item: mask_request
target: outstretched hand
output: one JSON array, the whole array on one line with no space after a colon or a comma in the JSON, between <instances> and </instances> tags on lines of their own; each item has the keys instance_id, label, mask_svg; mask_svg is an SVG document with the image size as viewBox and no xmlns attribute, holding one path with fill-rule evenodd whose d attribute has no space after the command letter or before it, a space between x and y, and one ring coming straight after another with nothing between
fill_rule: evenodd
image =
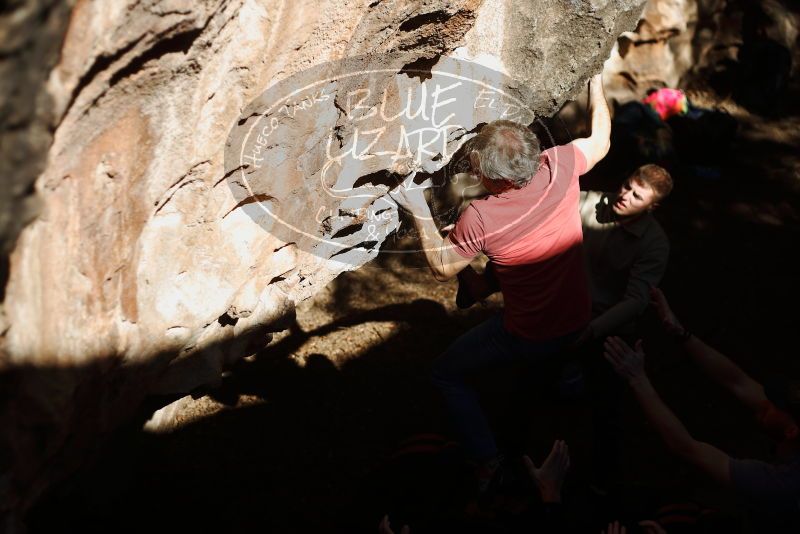
<instances>
[{"instance_id":1,"label":"outstretched hand","mask_svg":"<svg viewBox=\"0 0 800 534\"><path fill-rule=\"evenodd\" d=\"M652 520L643 520L638 523L642 530L646 534L667 534L666 530L658 523Z\"/></svg>"},{"instance_id":2,"label":"outstretched hand","mask_svg":"<svg viewBox=\"0 0 800 534\"><path fill-rule=\"evenodd\" d=\"M613 521L615 522L609 524L606 530L601 531L601 534L626 534L626 527L622 525L617 521Z\"/></svg>"},{"instance_id":3,"label":"outstretched hand","mask_svg":"<svg viewBox=\"0 0 800 534\"><path fill-rule=\"evenodd\" d=\"M385 515L379 525L379 534L395 534L391 528L389 521L388 515ZM407 524L401 528L400 534L410 534L410 528Z\"/></svg>"},{"instance_id":4,"label":"outstretched hand","mask_svg":"<svg viewBox=\"0 0 800 534\"><path fill-rule=\"evenodd\" d=\"M544 502L560 502L561 498L561 489L568 470L570 465L570 460L568 446L563 440L556 440L553 445L551 451L540 467L536 466L528 455L523 456L523 460L530 476L537 486Z\"/></svg>"},{"instance_id":5,"label":"outstretched hand","mask_svg":"<svg viewBox=\"0 0 800 534\"><path fill-rule=\"evenodd\" d=\"M625 341L618 337L608 337L604 344L604 357L611 364L618 375L630 383L642 381L647 379L644 366L644 353L641 339L636 342L635 349L632 349Z\"/></svg>"},{"instance_id":6,"label":"outstretched hand","mask_svg":"<svg viewBox=\"0 0 800 534\"><path fill-rule=\"evenodd\" d=\"M664 329L669 335L676 337L681 337L685 335L685 330L676 316L672 311L664 294L659 288L653 287L650 290L651 300L655 308Z\"/></svg>"}]
</instances>

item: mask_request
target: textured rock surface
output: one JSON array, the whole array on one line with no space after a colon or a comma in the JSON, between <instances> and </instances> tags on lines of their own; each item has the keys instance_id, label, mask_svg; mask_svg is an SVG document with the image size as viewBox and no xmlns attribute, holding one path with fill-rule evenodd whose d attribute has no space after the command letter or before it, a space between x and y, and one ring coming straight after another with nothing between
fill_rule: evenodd
<instances>
[{"instance_id":1,"label":"textured rock surface","mask_svg":"<svg viewBox=\"0 0 800 534\"><path fill-rule=\"evenodd\" d=\"M0 6L0 175L3 186L0 192L0 303L8 274L8 256L20 231L37 214L38 204L34 191L34 181L44 168L56 121L51 96L44 86L49 72L57 62L61 43L67 27L69 11L74 1L44 0L12 0ZM0 332L5 330L2 308L0 304Z\"/></svg>"},{"instance_id":2,"label":"textured rock surface","mask_svg":"<svg viewBox=\"0 0 800 534\"><path fill-rule=\"evenodd\" d=\"M646 5L642 18L635 31L622 33L604 69L607 96L621 103L644 97L649 88L685 85L693 79L707 80L737 63L739 54L746 38L745 28L748 24L770 40L790 50L796 47L800 23L789 0L764 0L756 3L734 0L650 0Z\"/></svg>"},{"instance_id":3,"label":"textured rock surface","mask_svg":"<svg viewBox=\"0 0 800 534\"><path fill-rule=\"evenodd\" d=\"M45 167L36 184L42 207L40 216L21 233L11 258L5 297L7 328L3 338L6 398L1 407L3 443L13 461L3 467L2 500L6 508L24 509L53 480L75 468L103 434L132 411L146 394L180 392L217 380L225 365L264 346L298 301L311 295L344 270L357 267L375 256L380 243L354 250L343 262L340 246L312 250L265 231L244 207L268 197L298 213L309 211L283 177L261 180L258 190L243 198L228 184L224 159L226 142L241 113L269 86L315 65L347 57L364 56L365 65L429 69L443 54L472 59L500 70L519 82L513 89L538 113L550 113L575 94L604 61L619 33L634 28L642 7L642 0L577 2L472 0L379 1L132 0L111 2L82 0L74 6L59 61L47 78L48 111L57 125ZM333 228L320 223L316 232L356 244L368 241L367 228ZM344 124L341 93L317 117L334 125ZM290 155L305 145L310 129L280 139ZM388 76L382 83L420 85L424 76ZM418 162L427 170L439 169L447 161L428 154ZM379 229L384 233L398 225L393 211ZM350 188L367 167L359 167L347 174ZM347 124L339 130L345 146L354 131ZM21 184L39 169L34 166L19 175ZM450 141L455 147L466 139L466 131ZM33 34L41 18L26 23ZM380 165L369 172L392 170Z\"/></svg>"},{"instance_id":4,"label":"textured rock surface","mask_svg":"<svg viewBox=\"0 0 800 534\"><path fill-rule=\"evenodd\" d=\"M797 14L797 3L790 0L763 0L757 3L732 0L697 0L699 19L693 44L695 60L693 71L707 70L712 73L718 71L727 64L737 60L740 49L747 38L745 26L750 26L751 30L756 30L765 37L791 50L796 49L800 27L800 18ZM798 68L795 61L793 72Z\"/></svg>"},{"instance_id":5,"label":"textured rock surface","mask_svg":"<svg viewBox=\"0 0 800 534\"><path fill-rule=\"evenodd\" d=\"M624 33L618 40L604 69L604 76L608 97L621 103L644 97L649 88L676 87L681 78L694 64L694 55L693 40L698 19L698 7L695 0L651 0L646 5L643 17L635 31Z\"/></svg>"}]
</instances>

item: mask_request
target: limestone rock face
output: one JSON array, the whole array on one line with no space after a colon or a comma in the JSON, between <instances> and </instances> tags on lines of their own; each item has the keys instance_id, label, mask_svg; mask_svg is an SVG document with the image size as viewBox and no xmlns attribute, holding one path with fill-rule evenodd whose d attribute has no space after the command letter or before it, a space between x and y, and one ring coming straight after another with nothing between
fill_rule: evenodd
<instances>
[{"instance_id":1,"label":"limestone rock face","mask_svg":"<svg viewBox=\"0 0 800 534\"><path fill-rule=\"evenodd\" d=\"M13 248L5 294L6 329L2 339L4 382L9 393L0 409L3 444L13 461L3 468L0 499L8 509L24 510L52 481L76 468L102 435L127 416L147 394L181 393L218 380L223 367L265 345L291 315L295 303L312 295L340 273L367 263L400 222L385 193L395 185L385 177L438 173L480 124L503 115L498 106L468 109L437 150L411 147L403 161L389 157L337 159L330 184L322 178L328 140L340 154L377 120L368 115L384 94L395 105L406 95L429 94L451 79L436 72L457 70L471 80L482 67L503 74L498 86L530 112L525 121L553 112L600 70L619 33L635 28L644 0L557 2L546 0L293 1L287 0L79 0L73 7L57 64L36 82L14 78L14 92L45 93L54 129L51 147L38 140L47 164L21 171L21 184L35 174L41 215L19 235L4 233L4 247ZM296 86L311 71L328 91L310 116L287 111L282 124L290 126L261 144L264 165L235 163L230 154L255 142L242 131L259 120L268 125L275 114L260 107L270 87ZM366 196L329 197L325 213L318 213L318 193L364 188ZM364 116L353 116L352 94L371 82L375 90L357 106ZM337 79L342 64L381 75ZM386 215L364 225L364 207ZM275 213L285 227L303 231L289 236L275 225ZM29 33L40 31L41 17L26 22ZM474 82L464 94L474 100L481 89Z\"/></svg>"},{"instance_id":2,"label":"limestone rock face","mask_svg":"<svg viewBox=\"0 0 800 534\"><path fill-rule=\"evenodd\" d=\"M650 0L646 5L642 18L636 30L621 35L604 69L604 76L608 97L622 103L644 97L649 88L676 87L682 76L693 66L694 58L693 39L698 20L698 8L696 0Z\"/></svg>"},{"instance_id":3,"label":"limestone rock face","mask_svg":"<svg viewBox=\"0 0 800 534\"><path fill-rule=\"evenodd\" d=\"M758 80L748 80L747 75L735 81L735 70L742 68L740 54L748 39L766 39L789 50L794 48L800 31L793 3L788 0L764 0L756 3L737 0L649 0L635 31L626 32L621 35L604 67L604 75L607 97L621 103L644 97L649 88L689 86L693 80L709 80L726 71L725 77L729 78L724 84L743 85L758 85ZM796 61L791 67L793 73L797 69Z\"/></svg>"},{"instance_id":4,"label":"limestone rock face","mask_svg":"<svg viewBox=\"0 0 800 534\"><path fill-rule=\"evenodd\" d=\"M11 0L0 7L0 175L3 185L0 195L0 287L5 288L8 272L8 256L20 231L36 215L38 208L37 198L33 193L35 179L44 169L56 119L52 111L52 98L44 86L48 75L56 63L69 17L69 11L74 1L44 0ZM6 329L0 304L0 332Z\"/></svg>"}]
</instances>

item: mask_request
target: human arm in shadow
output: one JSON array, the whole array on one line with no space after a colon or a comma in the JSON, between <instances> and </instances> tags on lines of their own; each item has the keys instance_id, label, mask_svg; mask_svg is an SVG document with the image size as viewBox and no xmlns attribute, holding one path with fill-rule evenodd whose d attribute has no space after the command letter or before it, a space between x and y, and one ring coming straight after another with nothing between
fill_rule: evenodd
<instances>
[{"instance_id":1,"label":"human arm in shadow","mask_svg":"<svg viewBox=\"0 0 800 534\"><path fill-rule=\"evenodd\" d=\"M659 284L666 270L669 256L669 243L664 239L655 241L644 250L631 267L624 295L622 299L603 313L592 320L589 326L592 338L597 339L603 338L640 317L650 303L650 288Z\"/></svg>"},{"instance_id":2,"label":"human arm in shadow","mask_svg":"<svg viewBox=\"0 0 800 534\"><path fill-rule=\"evenodd\" d=\"M680 342L694 363L708 376L726 389L751 411L757 416L761 414L768 400L763 386L748 375L730 359L685 329L672 311L664 294L660 289L653 287L650 293L662 326L666 332Z\"/></svg>"},{"instance_id":3,"label":"human arm in shadow","mask_svg":"<svg viewBox=\"0 0 800 534\"><path fill-rule=\"evenodd\" d=\"M620 376L627 381L636 399L648 420L655 428L669 450L674 454L695 466L722 484L727 485L731 484L730 466L731 458L725 453L712 445L694 439L682 423L662 400L651 383L644 369L644 354L640 339L633 350L621 338L611 337L606 340L604 356Z\"/></svg>"}]
</instances>

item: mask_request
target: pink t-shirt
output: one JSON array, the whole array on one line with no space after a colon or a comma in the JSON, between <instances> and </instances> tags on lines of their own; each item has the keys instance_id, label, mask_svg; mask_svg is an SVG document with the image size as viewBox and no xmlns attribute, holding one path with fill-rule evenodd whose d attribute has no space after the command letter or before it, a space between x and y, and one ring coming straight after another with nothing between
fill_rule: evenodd
<instances>
[{"instance_id":1,"label":"pink t-shirt","mask_svg":"<svg viewBox=\"0 0 800 534\"><path fill-rule=\"evenodd\" d=\"M586 159L576 146L571 143L546 150L542 153L540 167L532 180L524 187L473 201L463 212L448 236L456 251L464 257L471 258L482 252L493 262L504 299L504 325L510 333L532 340L547 340L582 329L590 319L591 302L582 249L582 230L579 209L579 176L586 171Z\"/></svg>"}]
</instances>

